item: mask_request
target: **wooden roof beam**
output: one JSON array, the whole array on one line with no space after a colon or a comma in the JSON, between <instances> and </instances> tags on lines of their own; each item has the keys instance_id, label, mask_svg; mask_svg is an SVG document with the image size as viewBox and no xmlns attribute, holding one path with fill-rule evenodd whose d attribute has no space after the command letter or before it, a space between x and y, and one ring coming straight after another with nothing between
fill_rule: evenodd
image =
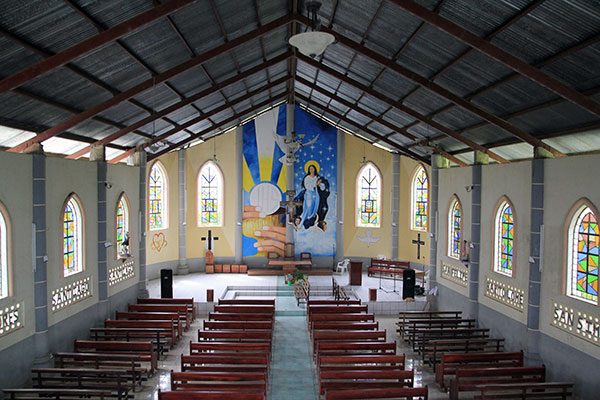
<instances>
[{"instance_id":1,"label":"wooden roof beam","mask_svg":"<svg viewBox=\"0 0 600 400\"><path fill-rule=\"evenodd\" d=\"M535 67L525 62L493 44L487 40L480 37L420 5L410 0L388 0L399 7L435 27L445 32L466 44L493 58L508 67L568 100L594 114L600 117L600 103L588 97Z\"/></svg>"}]
</instances>

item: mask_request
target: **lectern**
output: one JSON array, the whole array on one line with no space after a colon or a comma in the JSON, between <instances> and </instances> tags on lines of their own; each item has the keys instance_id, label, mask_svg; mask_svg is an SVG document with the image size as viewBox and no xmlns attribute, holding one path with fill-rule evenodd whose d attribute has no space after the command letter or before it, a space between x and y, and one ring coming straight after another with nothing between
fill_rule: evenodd
<instances>
[{"instance_id":1,"label":"lectern","mask_svg":"<svg viewBox=\"0 0 600 400\"><path fill-rule=\"evenodd\" d=\"M350 261L350 285L358 285L358 286L362 285L362 261Z\"/></svg>"}]
</instances>

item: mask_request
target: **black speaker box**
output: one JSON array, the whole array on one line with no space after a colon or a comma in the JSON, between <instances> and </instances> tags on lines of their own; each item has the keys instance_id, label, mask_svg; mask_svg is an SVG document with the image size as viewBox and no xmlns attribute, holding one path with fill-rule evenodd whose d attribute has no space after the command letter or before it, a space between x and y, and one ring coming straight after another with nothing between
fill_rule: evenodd
<instances>
[{"instance_id":1,"label":"black speaker box","mask_svg":"<svg viewBox=\"0 0 600 400\"><path fill-rule=\"evenodd\" d=\"M161 298L173 298L173 271L170 269L161 269Z\"/></svg>"},{"instance_id":2,"label":"black speaker box","mask_svg":"<svg viewBox=\"0 0 600 400\"><path fill-rule=\"evenodd\" d=\"M402 297L403 299L410 298L414 299L415 295L415 270L410 268L403 271L403 282Z\"/></svg>"}]
</instances>

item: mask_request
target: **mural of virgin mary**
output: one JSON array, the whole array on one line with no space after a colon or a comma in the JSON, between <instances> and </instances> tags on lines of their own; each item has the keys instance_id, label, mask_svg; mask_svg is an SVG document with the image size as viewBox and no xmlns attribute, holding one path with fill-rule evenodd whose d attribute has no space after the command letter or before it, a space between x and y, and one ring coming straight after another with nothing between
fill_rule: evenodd
<instances>
[{"instance_id":1,"label":"mural of virgin mary","mask_svg":"<svg viewBox=\"0 0 600 400\"><path fill-rule=\"evenodd\" d=\"M323 232L326 228L325 218L328 211L327 199L330 193L329 183L327 179L319 174L318 164L308 162L306 169L307 172L302 181L302 189L295 198L294 200L302 203L302 205L297 207L294 222L296 229L302 227L308 229L316 224Z\"/></svg>"}]
</instances>

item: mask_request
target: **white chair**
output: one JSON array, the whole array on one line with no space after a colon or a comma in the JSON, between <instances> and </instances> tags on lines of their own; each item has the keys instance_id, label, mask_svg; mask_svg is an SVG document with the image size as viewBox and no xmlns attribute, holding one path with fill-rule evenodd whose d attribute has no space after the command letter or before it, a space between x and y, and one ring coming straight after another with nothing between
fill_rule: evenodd
<instances>
[{"instance_id":1,"label":"white chair","mask_svg":"<svg viewBox=\"0 0 600 400\"><path fill-rule=\"evenodd\" d=\"M337 263L336 272L336 273L343 274L347 272L348 270L348 266L350 261L349 259L345 259Z\"/></svg>"}]
</instances>

